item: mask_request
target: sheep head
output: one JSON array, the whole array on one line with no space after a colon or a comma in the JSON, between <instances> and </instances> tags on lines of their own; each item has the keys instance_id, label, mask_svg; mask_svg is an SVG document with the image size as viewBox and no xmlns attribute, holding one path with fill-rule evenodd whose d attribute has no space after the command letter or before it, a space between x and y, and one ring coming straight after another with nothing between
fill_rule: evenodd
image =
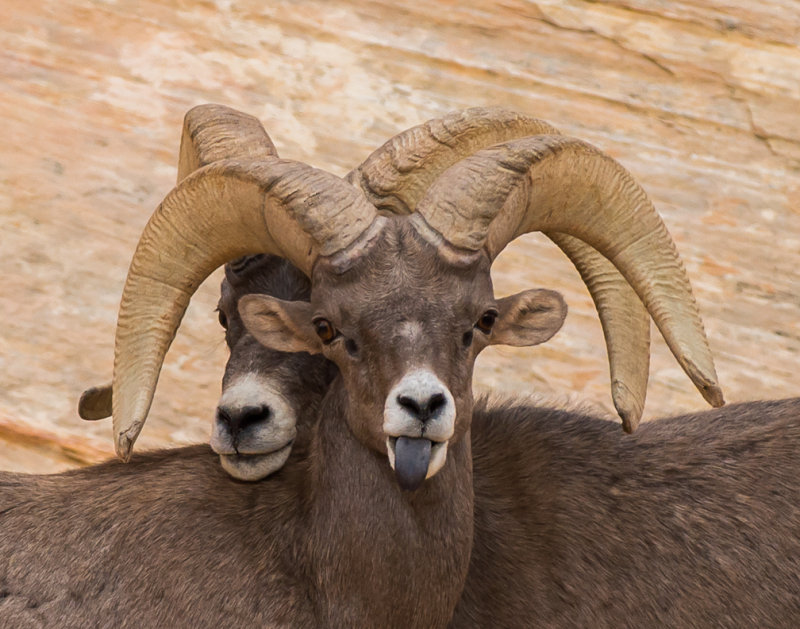
<instances>
[{"instance_id":1,"label":"sheep head","mask_svg":"<svg viewBox=\"0 0 800 629\"><path fill-rule=\"evenodd\" d=\"M114 398L118 452L125 459L147 413L159 367L192 291L214 267L242 254L263 251L287 257L312 278L312 303L301 308L258 298L241 302L243 320L260 340L283 350L319 351L339 365L351 406L351 430L369 447L392 456L398 441L412 461L428 459L427 476L443 463L446 440L462 438L469 425L471 367L482 341L475 342L477 323L495 319L496 342L531 344L548 338L560 325L564 309L559 299L547 293L546 305L519 306L532 295L514 297L502 307L492 296L489 263L510 240L527 231L540 230L585 244L609 260L645 304L687 372L712 404L722 403L706 342L686 278L668 235L643 192L617 163L582 142L553 135L540 136L478 152L455 165L434 183L409 217L384 218L364 196L333 177L301 165L273 159L219 161L186 178L167 198L146 228L130 270L118 327ZM372 356L369 387L352 363L358 354ZM426 430L438 449L405 441L419 440ZM465 354L466 322L472 316L470 351ZM406 477L419 477L422 464L408 464ZM128 321L158 321L144 332Z\"/></svg>"}]
</instances>

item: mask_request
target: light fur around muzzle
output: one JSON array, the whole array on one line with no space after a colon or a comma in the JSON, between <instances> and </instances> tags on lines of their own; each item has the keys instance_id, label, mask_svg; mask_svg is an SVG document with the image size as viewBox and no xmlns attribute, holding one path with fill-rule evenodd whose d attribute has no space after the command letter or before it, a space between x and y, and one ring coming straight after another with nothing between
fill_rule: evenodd
<instances>
[{"instance_id":1,"label":"light fur around muzzle","mask_svg":"<svg viewBox=\"0 0 800 629\"><path fill-rule=\"evenodd\" d=\"M235 440L229 426L217 416L214 421L210 445L219 456L223 468L236 479L250 481L259 480L281 468L288 459L296 434L297 416L285 395L270 379L255 373L248 373L233 380L225 389L217 406L232 414L246 407L268 407L270 412L268 420L255 422L241 431Z\"/></svg>"},{"instance_id":2,"label":"light fur around muzzle","mask_svg":"<svg viewBox=\"0 0 800 629\"><path fill-rule=\"evenodd\" d=\"M454 433L456 416L455 401L450 391L434 373L427 369L419 369L407 373L391 390L386 398L383 429L386 436L387 453L391 467L395 470L396 440L401 437L429 439L432 443L431 452L426 478L431 478L443 467L446 461L448 444ZM405 397L423 404L435 395L442 395L443 401L433 415L424 422L415 416L399 401Z\"/></svg>"}]
</instances>

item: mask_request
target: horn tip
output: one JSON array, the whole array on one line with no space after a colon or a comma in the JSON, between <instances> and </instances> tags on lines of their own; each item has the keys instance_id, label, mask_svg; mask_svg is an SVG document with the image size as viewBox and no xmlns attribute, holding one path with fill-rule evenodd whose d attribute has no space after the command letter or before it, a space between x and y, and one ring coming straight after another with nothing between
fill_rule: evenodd
<instances>
[{"instance_id":1,"label":"horn tip","mask_svg":"<svg viewBox=\"0 0 800 629\"><path fill-rule=\"evenodd\" d=\"M117 435L115 446L116 456L123 462L128 463L131 457L134 440L126 432L122 432Z\"/></svg>"},{"instance_id":2,"label":"horn tip","mask_svg":"<svg viewBox=\"0 0 800 629\"><path fill-rule=\"evenodd\" d=\"M720 387L717 382L717 378L715 370L709 358L708 364L705 368L701 368L698 363L691 359L688 351L684 351L679 362L702 396L712 407L722 407L725 403L724 396Z\"/></svg>"},{"instance_id":3,"label":"horn tip","mask_svg":"<svg viewBox=\"0 0 800 629\"><path fill-rule=\"evenodd\" d=\"M632 414L628 415L618 410L619 415L622 421L622 426L623 430L626 434L630 434L634 432L638 427L640 421L640 417L637 417Z\"/></svg>"},{"instance_id":4,"label":"horn tip","mask_svg":"<svg viewBox=\"0 0 800 629\"><path fill-rule=\"evenodd\" d=\"M614 380L612 383L612 397L616 410L622 421L623 431L629 434L635 431L639 424L643 413L644 401L643 397L635 395L630 388L622 380Z\"/></svg>"},{"instance_id":5,"label":"horn tip","mask_svg":"<svg viewBox=\"0 0 800 629\"><path fill-rule=\"evenodd\" d=\"M706 386L701 389L701 392L705 400L713 407L718 408L726 404L721 388L715 383Z\"/></svg>"}]
</instances>

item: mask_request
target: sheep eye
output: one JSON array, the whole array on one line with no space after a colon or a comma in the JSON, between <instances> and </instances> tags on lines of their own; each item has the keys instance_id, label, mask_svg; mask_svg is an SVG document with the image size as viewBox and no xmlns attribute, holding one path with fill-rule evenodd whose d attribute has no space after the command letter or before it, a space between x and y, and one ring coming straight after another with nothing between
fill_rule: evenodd
<instances>
[{"instance_id":1,"label":"sheep eye","mask_svg":"<svg viewBox=\"0 0 800 629\"><path fill-rule=\"evenodd\" d=\"M219 322L222 327L227 330L228 326L228 322L227 317L225 314L221 309L217 308Z\"/></svg>"},{"instance_id":2,"label":"sheep eye","mask_svg":"<svg viewBox=\"0 0 800 629\"><path fill-rule=\"evenodd\" d=\"M493 310L488 310L482 315L476 324L476 327L481 331L486 334L490 333L496 321L498 315L497 311Z\"/></svg>"},{"instance_id":3,"label":"sheep eye","mask_svg":"<svg viewBox=\"0 0 800 629\"><path fill-rule=\"evenodd\" d=\"M315 331L323 343L329 343L337 337L338 333L332 324L327 319L321 318L313 321Z\"/></svg>"}]
</instances>

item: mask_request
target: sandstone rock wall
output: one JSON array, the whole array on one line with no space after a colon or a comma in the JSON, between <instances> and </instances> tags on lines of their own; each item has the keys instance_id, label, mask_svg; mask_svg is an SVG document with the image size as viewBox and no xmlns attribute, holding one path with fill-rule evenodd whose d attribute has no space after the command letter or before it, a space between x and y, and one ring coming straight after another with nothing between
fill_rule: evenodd
<instances>
[{"instance_id":1,"label":"sandstone rock wall","mask_svg":"<svg viewBox=\"0 0 800 629\"><path fill-rule=\"evenodd\" d=\"M729 401L797 394L800 335L800 5L791 0L715 0L525 1L246 0L240 1L4 0L0 21L0 385L0 468L50 471L101 459L112 454L109 424L80 422L74 409L81 389L110 378L116 310L129 259L145 221L174 182L182 115L201 102L222 102L260 117L282 154L342 174L395 132L452 109L484 104L503 104L549 120L565 132L592 141L625 164L650 193L679 246L695 288ZM548 395L610 407L604 344L590 300L570 265L543 239L532 236L505 251L495 268L498 295L537 285L561 289L571 308L565 328L552 342L537 349L493 349L481 357L476 374L478 388ZM219 273L203 286L169 355L141 448L206 440L226 353L213 312ZM703 403L660 341L655 339L647 416L703 408Z\"/></svg>"}]
</instances>

